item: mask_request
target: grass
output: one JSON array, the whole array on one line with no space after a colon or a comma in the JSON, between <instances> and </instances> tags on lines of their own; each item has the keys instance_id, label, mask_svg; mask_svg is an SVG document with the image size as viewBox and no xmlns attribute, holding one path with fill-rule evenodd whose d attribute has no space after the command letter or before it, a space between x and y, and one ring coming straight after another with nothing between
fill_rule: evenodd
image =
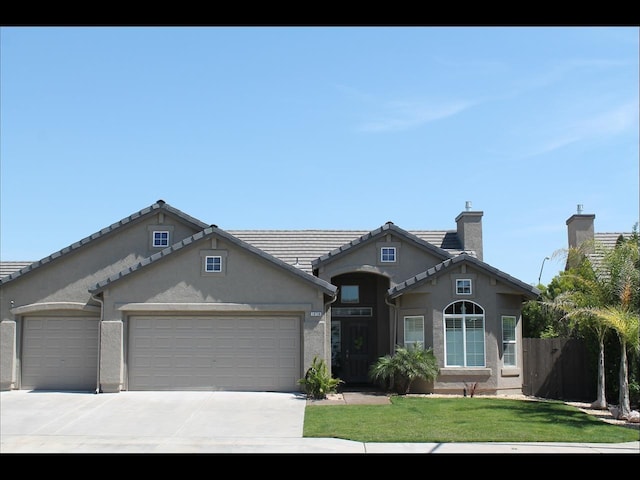
<instances>
[{"instance_id":1,"label":"grass","mask_svg":"<svg viewBox=\"0 0 640 480\"><path fill-rule=\"evenodd\" d=\"M531 401L489 398L431 398L407 396L391 396L391 405L306 405L303 437L337 438L363 442L418 443L481 442L557 442L618 443L640 440L640 431L622 426L609 424L572 406L556 401Z\"/></svg>"}]
</instances>

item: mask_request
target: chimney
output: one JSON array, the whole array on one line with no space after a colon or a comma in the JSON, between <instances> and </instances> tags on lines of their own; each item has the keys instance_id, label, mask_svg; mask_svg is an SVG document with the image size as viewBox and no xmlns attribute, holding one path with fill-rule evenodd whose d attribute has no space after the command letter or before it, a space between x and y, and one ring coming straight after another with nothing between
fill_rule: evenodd
<instances>
[{"instance_id":1,"label":"chimney","mask_svg":"<svg viewBox=\"0 0 640 480\"><path fill-rule=\"evenodd\" d=\"M585 240L593 241L594 237L594 224L595 214L583 214L583 204L577 204L577 213L571 216L566 222L568 234L568 244L569 248L578 248Z\"/></svg>"},{"instance_id":2,"label":"chimney","mask_svg":"<svg viewBox=\"0 0 640 480\"><path fill-rule=\"evenodd\" d=\"M482 219L483 211L471 211L471 201L465 202L465 210L456 217L457 229L457 235L464 251L469 252L473 251L478 259L482 261L483 257Z\"/></svg>"}]
</instances>

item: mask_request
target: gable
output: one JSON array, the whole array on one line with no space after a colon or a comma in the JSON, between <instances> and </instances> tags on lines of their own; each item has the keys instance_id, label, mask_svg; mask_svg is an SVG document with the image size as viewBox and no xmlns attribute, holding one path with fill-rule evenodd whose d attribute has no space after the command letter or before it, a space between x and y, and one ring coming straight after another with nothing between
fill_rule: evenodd
<instances>
[{"instance_id":1,"label":"gable","mask_svg":"<svg viewBox=\"0 0 640 480\"><path fill-rule=\"evenodd\" d=\"M140 278L147 278L141 274L153 271L153 291L171 288L178 282L196 289L201 289L205 297L208 290L212 288L218 292L219 298L202 298L207 301L227 301L231 298L249 298L264 297L264 301L268 301L270 295L302 282L308 288L319 290L328 295L335 295L336 287L318 278L308 274L238 239L213 225L115 274L93 286L90 291L94 294L113 288L124 282L130 284ZM205 272L204 267L207 256L219 258L222 267L219 272Z\"/></svg>"},{"instance_id":2,"label":"gable","mask_svg":"<svg viewBox=\"0 0 640 480\"><path fill-rule=\"evenodd\" d=\"M407 244L422 251L439 260L447 259L452 257L451 253L430 243L415 235L396 226L391 222L387 222L386 224L357 238L322 256L312 262L313 269L316 271L322 267L341 258L354 255L364 247L380 242L386 241L391 244ZM375 264L379 262L374 258L352 262L349 263Z\"/></svg>"},{"instance_id":3,"label":"gable","mask_svg":"<svg viewBox=\"0 0 640 480\"><path fill-rule=\"evenodd\" d=\"M496 287L496 293L505 293L518 294L530 299L536 299L540 293L538 289L519 280L465 253L444 261L390 288L387 292L390 300L396 298L404 294L409 293L447 274L452 276L451 282L455 281L455 277L462 279L466 277L471 277L473 271L486 275L494 285L501 285L505 287ZM461 271L459 267L463 267L470 274L456 273Z\"/></svg>"},{"instance_id":4,"label":"gable","mask_svg":"<svg viewBox=\"0 0 640 480\"><path fill-rule=\"evenodd\" d=\"M90 248L94 248L99 244L103 249L102 260L98 260L93 256L89 256L92 260L92 269L82 269L90 273L101 265L103 267L122 260L132 253L134 257L147 257L150 253L149 236L153 233L149 230L145 230L129 245L118 238L133 227L145 221L149 222L149 229L154 223L153 218L157 218L158 229L172 230L175 237L183 238L207 227L204 223L167 204L162 199L150 206L124 218L38 261L31 263L16 271L0 279L1 286L47 265L59 264L80 252L84 252Z\"/></svg>"}]
</instances>

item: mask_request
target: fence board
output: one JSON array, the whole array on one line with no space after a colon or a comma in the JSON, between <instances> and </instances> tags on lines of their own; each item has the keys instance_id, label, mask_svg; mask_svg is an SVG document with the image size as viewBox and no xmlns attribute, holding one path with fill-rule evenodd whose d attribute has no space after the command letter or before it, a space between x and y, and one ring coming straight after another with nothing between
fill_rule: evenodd
<instances>
[{"instance_id":1,"label":"fence board","mask_svg":"<svg viewBox=\"0 0 640 480\"><path fill-rule=\"evenodd\" d=\"M581 401L594 401L596 393L596 379L592 369L588 368L589 360L587 351L582 341L578 339L554 338L547 339L531 338L524 338L523 343L523 370L523 393L527 395L550 399Z\"/></svg>"}]
</instances>

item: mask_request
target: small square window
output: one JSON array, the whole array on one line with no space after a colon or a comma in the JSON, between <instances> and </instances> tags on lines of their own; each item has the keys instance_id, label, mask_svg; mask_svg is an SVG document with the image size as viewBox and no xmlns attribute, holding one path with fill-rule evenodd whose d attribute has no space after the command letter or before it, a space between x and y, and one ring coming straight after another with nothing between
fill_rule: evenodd
<instances>
[{"instance_id":1,"label":"small square window","mask_svg":"<svg viewBox=\"0 0 640 480\"><path fill-rule=\"evenodd\" d=\"M457 279L456 282L456 293L460 295L468 295L472 294L472 288L471 279Z\"/></svg>"},{"instance_id":2,"label":"small square window","mask_svg":"<svg viewBox=\"0 0 640 480\"><path fill-rule=\"evenodd\" d=\"M156 247L165 247L169 246L169 232L167 231L154 231L153 234L153 246Z\"/></svg>"},{"instance_id":3,"label":"small square window","mask_svg":"<svg viewBox=\"0 0 640 480\"><path fill-rule=\"evenodd\" d=\"M341 303L359 303L359 285L343 285L340 290L341 292Z\"/></svg>"},{"instance_id":4,"label":"small square window","mask_svg":"<svg viewBox=\"0 0 640 480\"><path fill-rule=\"evenodd\" d=\"M205 272L222 272L222 256L206 256L205 259Z\"/></svg>"},{"instance_id":5,"label":"small square window","mask_svg":"<svg viewBox=\"0 0 640 480\"><path fill-rule=\"evenodd\" d=\"M380 253L381 251L381 262L395 262L396 260L396 247L382 247Z\"/></svg>"}]
</instances>

